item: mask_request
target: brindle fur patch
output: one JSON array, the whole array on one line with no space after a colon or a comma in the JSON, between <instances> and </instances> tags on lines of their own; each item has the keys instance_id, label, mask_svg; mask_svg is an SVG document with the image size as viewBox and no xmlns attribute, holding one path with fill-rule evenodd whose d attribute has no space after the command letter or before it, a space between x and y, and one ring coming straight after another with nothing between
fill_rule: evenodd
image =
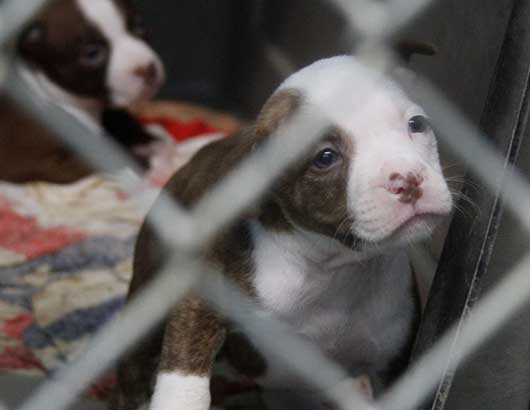
<instances>
[{"instance_id":1,"label":"brindle fur patch","mask_svg":"<svg viewBox=\"0 0 530 410\"><path fill-rule=\"evenodd\" d=\"M343 242L349 247L353 242L351 231L352 220L347 207L347 182L354 150L351 140L340 130L332 130L324 139L316 144L311 153L315 156L325 147L330 147L339 154L339 163L328 170L320 170L313 166L313 157L306 158L292 165L286 174L277 181L273 188L269 203L260 220L267 225L268 220L275 221L276 227L280 226L287 230L290 222L308 230L332 237ZM272 212L272 217L267 213Z\"/></svg>"},{"instance_id":2,"label":"brindle fur patch","mask_svg":"<svg viewBox=\"0 0 530 410\"><path fill-rule=\"evenodd\" d=\"M167 322L162 348L159 371L170 372L178 368L180 372L203 376L209 375L215 356L220 349L224 339L224 325L218 314L212 310L200 298L193 296L188 296L178 304L171 314Z\"/></svg>"}]
</instances>

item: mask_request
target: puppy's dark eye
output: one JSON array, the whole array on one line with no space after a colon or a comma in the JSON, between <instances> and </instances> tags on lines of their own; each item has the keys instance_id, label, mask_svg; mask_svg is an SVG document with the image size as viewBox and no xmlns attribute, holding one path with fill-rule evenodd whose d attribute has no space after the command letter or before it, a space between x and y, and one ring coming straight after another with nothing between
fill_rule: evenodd
<instances>
[{"instance_id":1,"label":"puppy's dark eye","mask_svg":"<svg viewBox=\"0 0 530 410\"><path fill-rule=\"evenodd\" d=\"M320 169L325 169L331 167L335 163L336 163L339 157L337 153L333 150L329 148L326 148L317 155L313 161L313 165Z\"/></svg>"},{"instance_id":2,"label":"puppy's dark eye","mask_svg":"<svg viewBox=\"0 0 530 410\"><path fill-rule=\"evenodd\" d=\"M428 120L425 116L421 115L417 115L413 117L408 121L409 131L412 133L423 133L429 130L430 129L430 125Z\"/></svg>"},{"instance_id":3,"label":"puppy's dark eye","mask_svg":"<svg viewBox=\"0 0 530 410\"><path fill-rule=\"evenodd\" d=\"M81 48L79 56L79 62L84 66L90 68L98 68L102 66L106 63L107 59L108 53L107 47L103 44L94 43L85 45Z\"/></svg>"}]
</instances>

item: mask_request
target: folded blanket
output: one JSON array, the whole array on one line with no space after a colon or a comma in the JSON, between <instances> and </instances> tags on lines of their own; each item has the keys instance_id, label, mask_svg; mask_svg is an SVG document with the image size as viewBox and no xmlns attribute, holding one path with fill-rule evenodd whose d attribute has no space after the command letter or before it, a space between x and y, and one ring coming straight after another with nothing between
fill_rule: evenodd
<instances>
[{"instance_id":1,"label":"folded blanket","mask_svg":"<svg viewBox=\"0 0 530 410\"><path fill-rule=\"evenodd\" d=\"M132 256L135 238L143 216L142 212L134 206L134 200L123 194L116 182L103 176L94 176L67 186L61 186L41 183L18 186L0 183L0 371L12 371L48 375L70 362L83 350L93 334L123 306L132 268ZM113 376L105 376L91 387L91 394L102 399L113 384Z\"/></svg>"},{"instance_id":2,"label":"folded blanket","mask_svg":"<svg viewBox=\"0 0 530 410\"><path fill-rule=\"evenodd\" d=\"M96 331L123 307L132 269L132 254L137 233L146 211L169 176L189 159L198 148L221 135L212 135L214 128L205 124L150 120L149 124L172 134L177 133L182 144L163 140L152 147L151 168L143 178L133 177L127 172L117 175L95 175L69 185L56 185L45 183L18 185L0 182L0 370L49 375L73 360L82 351ZM115 379L110 374L94 384L90 393L103 398ZM123 178L134 182L134 189L126 193L120 188Z\"/></svg>"}]
</instances>

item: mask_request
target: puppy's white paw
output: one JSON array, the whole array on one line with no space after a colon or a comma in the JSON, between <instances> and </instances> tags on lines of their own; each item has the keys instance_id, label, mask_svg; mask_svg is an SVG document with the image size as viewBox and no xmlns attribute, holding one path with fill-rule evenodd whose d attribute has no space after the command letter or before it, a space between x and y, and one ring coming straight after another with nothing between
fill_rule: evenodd
<instances>
[{"instance_id":1,"label":"puppy's white paw","mask_svg":"<svg viewBox=\"0 0 530 410\"><path fill-rule=\"evenodd\" d=\"M187 375L179 372L174 372L170 373L160 373L157 378L155 389L149 410L209 410L210 402L210 381L208 377L202 376Z\"/></svg>"}]
</instances>

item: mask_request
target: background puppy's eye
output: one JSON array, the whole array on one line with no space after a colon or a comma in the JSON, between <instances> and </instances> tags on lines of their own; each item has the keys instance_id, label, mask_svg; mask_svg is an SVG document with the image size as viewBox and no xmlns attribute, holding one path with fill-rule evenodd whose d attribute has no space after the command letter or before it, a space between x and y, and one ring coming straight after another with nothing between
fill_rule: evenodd
<instances>
[{"instance_id":1,"label":"background puppy's eye","mask_svg":"<svg viewBox=\"0 0 530 410\"><path fill-rule=\"evenodd\" d=\"M88 44L82 47L79 56L79 62L84 66L90 68L98 68L102 66L106 63L107 59L108 51L106 45L100 44L95 43L93 44Z\"/></svg>"},{"instance_id":2,"label":"background puppy's eye","mask_svg":"<svg viewBox=\"0 0 530 410\"><path fill-rule=\"evenodd\" d=\"M329 148L326 148L317 155L313 161L313 163L316 167L320 169L324 169L328 168L338 161L339 155L333 150Z\"/></svg>"},{"instance_id":3,"label":"background puppy's eye","mask_svg":"<svg viewBox=\"0 0 530 410\"><path fill-rule=\"evenodd\" d=\"M417 115L413 117L408 121L409 131L412 133L422 133L427 131L430 129L430 125L428 120L425 116L421 115Z\"/></svg>"}]
</instances>

